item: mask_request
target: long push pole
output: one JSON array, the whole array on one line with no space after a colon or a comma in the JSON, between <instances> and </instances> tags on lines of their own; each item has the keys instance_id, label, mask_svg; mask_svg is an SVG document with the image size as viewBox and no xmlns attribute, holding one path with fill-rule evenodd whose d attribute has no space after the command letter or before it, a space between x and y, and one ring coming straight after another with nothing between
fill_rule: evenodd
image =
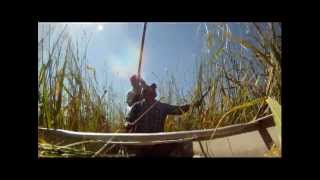
<instances>
[{"instance_id":1,"label":"long push pole","mask_svg":"<svg viewBox=\"0 0 320 180\"><path fill-rule=\"evenodd\" d=\"M144 43L145 39L145 35L147 24L147 22L144 23L143 33L141 41L141 45L139 59L138 73L138 77L140 80L141 73L142 59L143 55Z\"/></svg>"}]
</instances>

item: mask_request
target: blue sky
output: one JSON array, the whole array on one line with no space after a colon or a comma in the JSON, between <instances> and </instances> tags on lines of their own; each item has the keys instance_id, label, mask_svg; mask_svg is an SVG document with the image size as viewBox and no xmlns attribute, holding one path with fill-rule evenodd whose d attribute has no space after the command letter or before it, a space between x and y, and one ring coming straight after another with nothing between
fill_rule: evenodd
<instances>
[{"instance_id":1,"label":"blue sky","mask_svg":"<svg viewBox=\"0 0 320 180\"><path fill-rule=\"evenodd\" d=\"M124 102L126 93L131 89L129 81L129 77L137 72L139 52L143 28L143 23L40 23L38 27L38 37L42 36L49 24L55 27L57 32L61 30L65 24L68 24L68 31L74 40L80 40L79 44L82 45L81 40L84 31L91 37L87 54L89 66L95 68L97 77L101 90L106 80L117 93L119 101ZM154 82L158 84L161 79L168 79L168 73L173 73L176 79L178 87L183 88L185 92L194 86L195 70L196 61L200 61L200 55L204 53L206 49L205 39L206 29L205 23L156 23L149 22L147 26L144 49L142 72L142 77L150 84ZM249 33L244 24L234 23L228 23L232 33L238 36L243 36L244 33Z\"/></svg>"},{"instance_id":2,"label":"blue sky","mask_svg":"<svg viewBox=\"0 0 320 180\"><path fill-rule=\"evenodd\" d=\"M197 24L177 24L155 23L148 23L145 40L142 71L142 76L148 83L157 82L161 79L166 78L167 72L174 72L180 82L186 86L190 84L185 77L188 76L183 72L190 72L190 79L191 76L196 55L201 52L202 43L199 39L195 38L197 26ZM131 88L128 80L129 76L137 72L140 44L142 35L143 23L132 23L128 24L124 24L112 25L114 29L108 30L108 24L104 30L96 34L96 38L101 40L93 41L94 47L88 53L89 59L93 60L102 57L102 60L93 62L95 67L100 67L101 63L105 63L108 67L102 68L101 72L107 69L111 76L115 81L120 82L119 86L115 84L114 86L120 89L122 93ZM112 34L107 35L108 31ZM99 38L104 37L104 39Z\"/></svg>"},{"instance_id":3,"label":"blue sky","mask_svg":"<svg viewBox=\"0 0 320 180\"><path fill-rule=\"evenodd\" d=\"M91 35L87 56L89 65L96 69L97 79L102 88L106 78L112 85L113 89L117 91L118 95L124 95L131 89L129 81L129 77L137 72L139 52L142 35L143 23L50 23L59 32L65 24L68 24L68 30L73 39L82 39L84 30ZM200 23L148 23L145 40L142 71L142 76L148 84L153 82L158 83L160 79L167 79L168 72L173 73L177 79L177 84L187 89L192 86L194 75L196 57L201 51L204 42L199 38L205 29L199 27ZM48 23L41 23L38 28L39 36L40 37Z\"/></svg>"}]
</instances>

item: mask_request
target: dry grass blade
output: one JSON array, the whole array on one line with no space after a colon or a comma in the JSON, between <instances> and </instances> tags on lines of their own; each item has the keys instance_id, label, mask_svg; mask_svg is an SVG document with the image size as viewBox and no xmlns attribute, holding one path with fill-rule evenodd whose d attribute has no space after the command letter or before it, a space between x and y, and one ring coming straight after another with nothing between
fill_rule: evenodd
<instances>
[{"instance_id":1,"label":"dry grass blade","mask_svg":"<svg viewBox=\"0 0 320 180\"><path fill-rule=\"evenodd\" d=\"M211 136L210 139L212 139L214 137L217 127L218 129L221 123L224 119L225 117L231 113L240 109L248 108L249 107L257 104L260 103L264 102L266 99L266 97L262 97L264 98L261 98L254 100L250 102L245 103L241 105L235 106L237 107L234 107L224 114L219 120L215 128L215 130Z\"/></svg>"}]
</instances>

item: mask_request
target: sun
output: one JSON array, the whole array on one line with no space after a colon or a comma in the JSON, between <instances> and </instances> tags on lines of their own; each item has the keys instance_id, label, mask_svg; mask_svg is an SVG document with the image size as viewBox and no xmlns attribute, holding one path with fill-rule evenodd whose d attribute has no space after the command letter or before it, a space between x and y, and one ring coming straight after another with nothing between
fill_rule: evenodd
<instances>
[{"instance_id":1,"label":"sun","mask_svg":"<svg viewBox=\"0 0 320 180\"><path fill-rule=\"evenodd\" d=\"M98 25L97 29L99 30L97 31L102 31L103 29L103 25Z\"/></svg>"}]
</instances>

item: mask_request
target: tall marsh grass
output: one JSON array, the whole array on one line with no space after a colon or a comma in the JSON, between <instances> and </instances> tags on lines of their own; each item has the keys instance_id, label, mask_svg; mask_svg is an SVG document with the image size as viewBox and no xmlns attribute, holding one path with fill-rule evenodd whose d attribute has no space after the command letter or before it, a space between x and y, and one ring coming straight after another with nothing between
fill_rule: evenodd
<instances>
[{"instance_id":1,"label":"tall marsh grass","mask_svg":"<svg viewBox=\"0 0 320 180\"><path fill-rule=\"evenodd\" d=\"M215 23L207 25L206 42L208 53L203 54L199 59L197 66L196 80L192 93L188 95L189 102L198 99L201 95L208 87L212 87L208 95L205 99L204 105L199 108L192 110L180 117L175 117L176 121L167 121L166 130L170 131L212 128L216 127L222 117L221 126L247 122L267 114L271 113L270 109L266 101L267 97L271 97L281 104L281 23L244 23L250 33L243 37L240 37L231 33L230 28L227 23ZM178 94L174 94L175 90L169 87L174 87L173 81L168 81L169 92L165 96L169 96L176 95L176 98L180 98Z\"/></svg>"},{"instance_id":2,"label":"tall marsh grass","mask_svg":"<svg viewBox=\"0 0 320 180\"><path fill-rule=\"evenodd\" d=\"M113 96L107 95L114 93L109 84L104 84L109 89L100 90L96 78L95 68L88 66L86 54L89 42L89 38L84 42L79 42L72 39L68 32L67 24L61 32L57 32L49 24L47 36L40 38L38 44L38 66L39 64L38 78L39 98L38 125L43 127L54 128L58 128L79 131L109 132L121 125L113 120L119 118L123 118L123 112L119 111L118 105L109 102L113 102ZM80 52L79 44L83 43L85 48Z\"/></svg>"},{"instance_id":3,"label":"tall marsh grass","mask_svg":"<svg viewBox=\"0 0 320 180\"><path fill-rule=\"evenodd\" d=\"M230 23L209 23L205 25L208 30L203 34L206 51L198 59L195 64L197 74L191 74L196 80L193 87L187 94L183 94L174 73L170 72L166 79L162 79L158 83L159 95L166 98L165 102L176 104L183 104L193 102L199 98L210 87L208 95L204 98L204 103L198 108L194 108L181 116L169 116L165 126L165 131L175 131L211 128L233 124L247 122L272 112L265 100L268 96L281 104L281 23L241 23L245 35L234 34L230 29ZM39 64L38 78L39 92L39 115L38 122L39 126L51 128L59 128L78 131L113 132L122 127L124 118L126 113L122 107L114 102L113 90L110 84L105 84L106 89L101 90L101 85L96 81L95 68L88 66L86 54L89 46L90 38L80 42L70 37L67 26L59 33L49 26L47 35L38 39ZM258 101L261 97L264 101Z\"/></svg>"}]
</instances>

